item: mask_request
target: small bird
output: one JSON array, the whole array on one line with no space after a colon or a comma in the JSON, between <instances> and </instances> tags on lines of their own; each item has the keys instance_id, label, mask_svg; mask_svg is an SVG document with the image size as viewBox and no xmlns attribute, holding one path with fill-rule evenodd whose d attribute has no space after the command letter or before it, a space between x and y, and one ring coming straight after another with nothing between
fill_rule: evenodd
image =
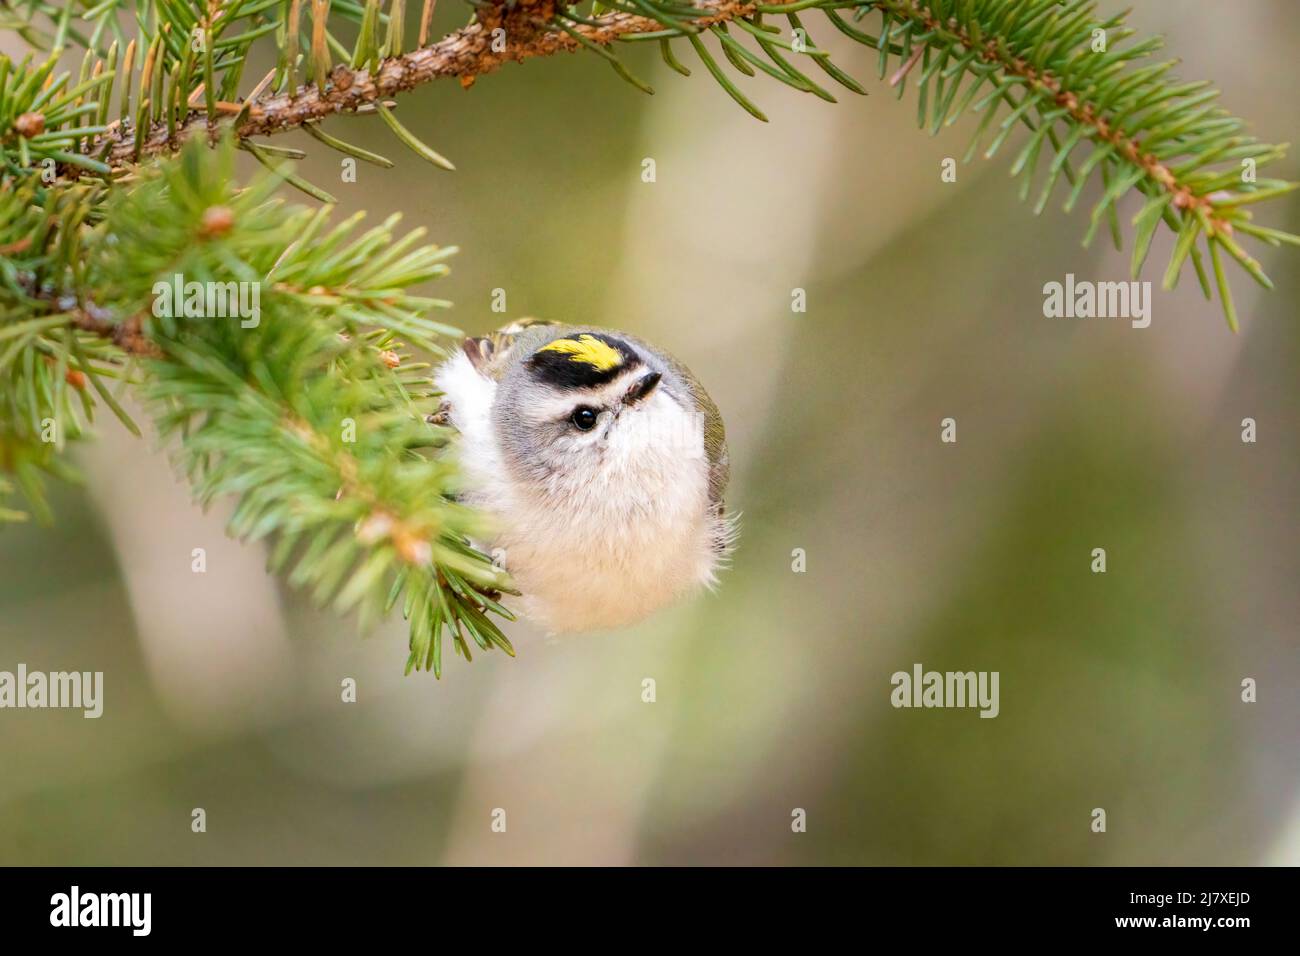
<instances>
[{"instance_id":1,"label":"small bird","mask_svg":"<svg viewBox=\"0 0 1300 956\"><path fill-rule=\"evenodd\" d=\"M493 538L481 544L510 575L519 590L522 613L552 634L626 627L700 586L710 587L735 538L735 519L724 512L723 495L730 474L723 423L715 404L685 365L643 341L615 330L523 320L484 337L471 338L435 371L434 382L445 398L430 420L458 430L457 453L463 477L458 499L490 516Z\"/></svg>"}]
</instances>

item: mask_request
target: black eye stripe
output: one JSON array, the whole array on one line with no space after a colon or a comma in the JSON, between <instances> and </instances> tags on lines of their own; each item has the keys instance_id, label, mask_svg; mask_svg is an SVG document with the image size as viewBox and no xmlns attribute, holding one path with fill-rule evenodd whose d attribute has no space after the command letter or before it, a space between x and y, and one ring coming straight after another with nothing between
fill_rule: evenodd
<instances>
[{"instance_id":1,"label":"black eye stripe","mask_svg":"<svg viewBox=\"0 0 1300 956\"><path fill-rule=\"evenodd\" d=\"M662 378L662 372L651 372L642 376L628 391L624 397L624 401L629 404L634 404L643 400L657 387Z\"/></svg>"}]
</instances>

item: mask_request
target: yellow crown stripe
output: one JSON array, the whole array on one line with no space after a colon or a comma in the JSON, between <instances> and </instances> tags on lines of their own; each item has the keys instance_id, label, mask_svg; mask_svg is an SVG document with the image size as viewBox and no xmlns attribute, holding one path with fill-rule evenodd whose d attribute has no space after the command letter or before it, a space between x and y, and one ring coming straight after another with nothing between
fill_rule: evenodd
<instances>
[{"instance_id":1,"label":"yellow crown stripe","mask_svg":"<svg viewBox=\"0 0 1300 956\"><path fill-rule=\"evenodd\" d=\"M571 361L587 364L599 371L606 371L617 367L623 363L623 357L619 351L603 341L588 333L584 333L575 338L564 338L555 340L537 351L541 352L550 351L568 355Z\"/></svg>"}]
</instances>

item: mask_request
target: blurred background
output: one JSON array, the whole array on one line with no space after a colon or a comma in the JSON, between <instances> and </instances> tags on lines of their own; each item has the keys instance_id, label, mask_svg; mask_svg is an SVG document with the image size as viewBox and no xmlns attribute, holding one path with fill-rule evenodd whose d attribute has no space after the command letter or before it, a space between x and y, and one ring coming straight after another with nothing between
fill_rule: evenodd
<instances>
[{"instance_id":1,"label":"blurred background","mask_svg":"<svg viewBox=\"0 0 1300 956\"><path fill-rule=\"evenodd\" d=\"M771 117L764 125L737 108L693 60L690 80L670 72L649 47L629 48L629 63L658 93L641 95L594 56L560 56L507 67L470 88L439 81L401 99L400 118L459 167L438 172L398 144L375 116L336 118L326 129L397 160L392 171L360 165L357 183L340 182L339 155L300 135L276 140L308 150L302 173L373 219L396 210L460 252L432 293L457 303L444 317L474 333L524 314L625 328L677 354L698 373L727 417L734 476L728 503L744 513L741 545L720 589L625 632L553 640L514 626L519 656L448 657L444 678L402 673L408 650L400 620L364 637L264 573L265 552L226 539L223 512L199 513L156 442L132 440L108 414L79 460L88 484L58 491L56 527L18 526L0 532L0 669L105 671L105 716L30 710L0 712L0 864L1300 864L1300 542L1300 333L1295 250L1258 252L1278 288L1270 294L1234 274L1242 331L1234 337L1188 273L1175 294L1157 288L1170 241L1160 236L1144 277L1156 286L1152 324L1043 318L1045 281L1127 279L1128 253L1080 245L1087 213L1031 215L1006 172L1012 153L959 166L957 183L940 182L940 163L965 151L970 123L931 138L916 129L913 93L901 105L875 77L875 58L809 15L810 35L869 89L834 106L761 78L740 84ZM1164 32L1184 78L1213 80L1265 141L1295 138L1300 26L1286 2L1139 1L1131 20L1143 33ZM891 708L890 675L918 663L931 670L999 670L1001 714ZM1267 210L1266 224L1300 231L1300 202ZM461 26L465 8L444 2L438 24ZM940 420L957 420L957 444L939 442ZM192 548L207 549L207 574L190 573ZM1108 573L1090 573L1094 547L1107 549ZM1242 418L1257 419L1258 443L1242 444ZM494 288L507 290L507 316L490 311ZM1245 677L1258 680L1258 703L1240 701ZM357 703L342 703L340 681L357 680ZM206 810L207 833L191 833L191 810ZM1107 833L1090 832L1096 807L1107 810ZM793 289L807 290L807 312L791 311ZM806 810L807 833L791 832L794 808ZM642 182L643 159L655 159L656 182ZM506 833L490 828L496 808L507 811ZM793 549L806 552L806 572L792 572ZM1294 158L1269 175L1300 177Z\"/></svg>"}]
</instances>

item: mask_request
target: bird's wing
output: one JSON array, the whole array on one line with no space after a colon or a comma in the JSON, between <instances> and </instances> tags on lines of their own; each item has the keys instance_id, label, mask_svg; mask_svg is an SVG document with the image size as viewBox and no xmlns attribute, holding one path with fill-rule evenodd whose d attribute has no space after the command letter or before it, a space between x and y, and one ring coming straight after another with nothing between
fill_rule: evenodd
<instances>
[{"instance_id":1,"label":"bird's wing","mask_svg":"<svg viewBox=\"0 0 1300 956\"><path fill-rule=\"evenodd\" d=\"M551 320L525 318L513 322L485 336L465 338L462 348L477 371L488 378L499 379L507 366L510 354L520 335L528 330L542 326L554 326L562 324Z\"/></svg>"},{"instance_id":2,"label":"bird's wing","mask_svg":"<svg viewBox=\"0 0 1300 956\"><path fill-rule=\"evenodd\" d=\"M480 337L466 337L461 344L461 350L475 373L492 382L498 382L508 367L510 357L521 336L536 338L536 334L525 335L531 331L543 327L553 327L563 325L555 321L525 318L513 322L497 330ZM425 418L430 424L452 425L452 399L444 382L439 384L445 395L437 410ZM451 359L440 367L444 370L454 369L456 363ZM440 374L435 374L435 383L439 383Z\"/></svg>"}]
</instances>

